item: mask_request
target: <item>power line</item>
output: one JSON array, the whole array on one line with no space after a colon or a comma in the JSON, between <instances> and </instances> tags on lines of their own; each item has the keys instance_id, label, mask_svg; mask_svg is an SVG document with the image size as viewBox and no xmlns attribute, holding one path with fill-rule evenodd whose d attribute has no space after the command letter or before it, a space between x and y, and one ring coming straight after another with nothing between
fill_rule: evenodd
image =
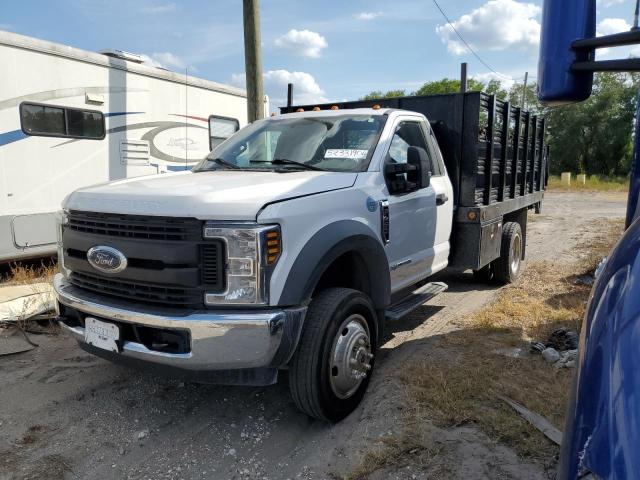
<instances>
[{"instance_id":1,"label":"power line","mask_svg":"<svg viewBox=\"0 0 640 480\"><path fill-rule=\"evenodd\" d=\"M454 26L453 24L436 0L433 0L433 2L442 15L444 17L448 24L458 37L464 44L467 48L477 59L477 60L489 70L495 74L506 79L514 81L518 81L523 79L515 79L509 76L496 71L481 58L470 45L462 36Z\"/></svg>"}]
</instances>

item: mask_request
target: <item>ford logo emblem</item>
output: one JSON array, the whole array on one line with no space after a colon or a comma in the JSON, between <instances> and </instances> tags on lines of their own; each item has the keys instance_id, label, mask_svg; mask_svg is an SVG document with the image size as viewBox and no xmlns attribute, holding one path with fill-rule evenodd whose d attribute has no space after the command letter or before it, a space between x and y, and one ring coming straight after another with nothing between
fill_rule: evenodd
<instances>
[{"instance_id":1,"label":"ford logo emblem","mask_svg":"<svg viewBox=\"0 0 640 480\"><path fill-rule=\"evenodd\" d=\"M87 251L87 259L89 264L97 270L106 273L118 273L124 270L127 266L127 258L117 249L107 246L94 246Z\"/></svg>"}]
</instances>

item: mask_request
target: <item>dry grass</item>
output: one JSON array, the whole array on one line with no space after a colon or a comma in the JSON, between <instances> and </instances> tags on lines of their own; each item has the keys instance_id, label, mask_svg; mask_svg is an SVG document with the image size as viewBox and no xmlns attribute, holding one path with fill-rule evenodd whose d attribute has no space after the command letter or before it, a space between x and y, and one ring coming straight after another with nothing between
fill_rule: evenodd
<instances>
[{"instance_id":1,"label":"dry grass","mask_svg":"<svg viewBox=\"0 0 640 480\"><path fill-rule=\"evenodd\" d=\"M571 185L568 187L561 184L560 177L556 176L549 176L548 191L572 192L573 191L592 191L615 192L627 192L629 187L629 179L626 177L602 177L594 175L587 177L586 184L579 184L576 179L576 175L572 174Z\"/></svg>"},{"instance_id":2,"label":"dry grass","mask_svg":"<svg viewBox=\"0 0 640 480\"><path fill-rule=\"evenodd\" d=\"M58 270L57 263L54 259L49 258L31 261L16 262L4 265L0 271L0 285L25 285L44 282L50 282L55 274Z\"/></svg>"},{"instance_id":3,"label":"dry grass","mask_svg":"<svg viewBox=\"0 0 640 480\"><path fill-rule=\"evenodd\" d=\"M593 271L600 259L610 250L622 232L622 222L608 222L603 225L597 237L580 247L584 252L579 263L572 267L543 262L528 265L525 274L516 284L503 288L490 306L465 320L464 328L435 340L427 356L407 369L404 379L409 388L410 401L415 404L415 418L434 421L439 427L451 427L467 424L479 426L490 438L508 445L521 455L528 458L548 459L557 453L558 448L498 399L498 395L506 395L547 418L558 428L563 428L566 403L570 390L573 371L566 369L559 370L548 364L539 355L513 358L497 352L519 347L526 353L531 339L545 340L552 331L560 327L579 329L591 287L576 282L580 274Z\"/></svg>"},{"instance_id":4,"label":"dry grass","mask_svg":"<svg viewBox=\"0 0 640 480\"><path fill-rule=\"evenodd\" d=\"M334 474L334 478L342 480L366 480L372 474L381 470L390 469L396 471L408 465L421 470L431 470L432 478L442 478L446 471L446 465L436 461L444 447L440 445L433 445L427 446L423 440L417 435L408 431L398 437L393 436L385 437L380 441L378 446L368 451L362 458L356 467L344 476Z\"/></svg>"}]
</instances>

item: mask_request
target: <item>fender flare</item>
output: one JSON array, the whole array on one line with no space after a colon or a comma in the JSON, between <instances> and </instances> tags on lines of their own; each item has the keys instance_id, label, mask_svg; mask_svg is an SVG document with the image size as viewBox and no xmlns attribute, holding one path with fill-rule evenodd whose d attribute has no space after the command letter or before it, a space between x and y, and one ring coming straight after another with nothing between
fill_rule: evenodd
<instances>
[{"instance_id":1,"label":"fender flare","mask_svg":"<svg viewBox=\"0 0 640 480\"><path fill-rule=\"evenodd\" d=\"M385 309L390 303L390 279L388 259L383 247L373 231L362 223L354 220L342 220L327 225L314 234L300 251L288 275L278 302L279 306L305 305L309 302L314 290L323 274L334 261L345 253L352 252L358 253L364 262L368 270L371 289L371 299L376 309Z\"/></svg>"}]
</instances>

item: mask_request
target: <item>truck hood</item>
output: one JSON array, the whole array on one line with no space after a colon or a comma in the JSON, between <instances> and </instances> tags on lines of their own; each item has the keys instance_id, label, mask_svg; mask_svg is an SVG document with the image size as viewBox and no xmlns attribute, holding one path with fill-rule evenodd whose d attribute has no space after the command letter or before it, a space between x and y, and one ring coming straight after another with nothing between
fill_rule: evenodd
<instances>
[{"instance_id":1,"label":"truck hood","mask_svg":"<svg viewBox=\"0 0 640 480\"><path fill-rule=\"evenodd\" d=\"M69 195L62 205L64 209L112 213L185 217L221 220L255 220L258 213L266 204L353 186L358 173L298 171L284 173L222 170L204 172L182 172L121 180L80 189Z\"/></svg>"}]
</instances>

